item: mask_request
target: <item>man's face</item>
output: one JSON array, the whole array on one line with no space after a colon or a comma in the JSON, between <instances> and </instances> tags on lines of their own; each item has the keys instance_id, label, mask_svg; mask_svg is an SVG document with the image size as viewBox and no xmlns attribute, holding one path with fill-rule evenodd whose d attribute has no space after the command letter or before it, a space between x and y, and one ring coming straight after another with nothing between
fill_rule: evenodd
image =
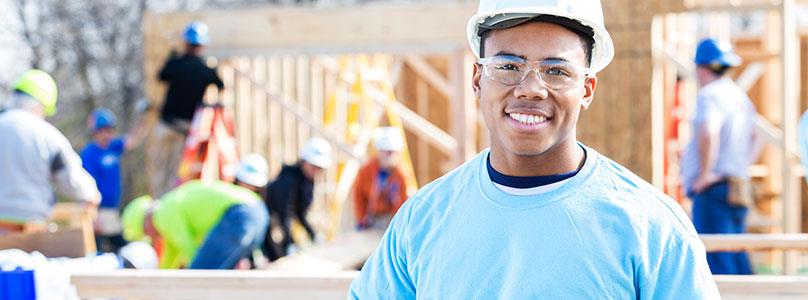
<instances>
[{"instance_id":1,"label":"man's face","mask_svg":"<svg viewBox=\"0 0 808 300\"><path fill-rule=\"evenodd\" d=\"M382 150L378 152L378 160L379 166L383 169L389 169L394 168L399 165L400 159L400 153L397 151Z\"/></svg>"},{"instance_id":2,"label":"man's face","mask_svg":"<svg viewBox=\"0 0 808 300\"><path fill-rule=\"evenodd\" d=\"M106 147L112 140L115 136L115 128L106 127L98 130L94 134L94 138L99 145L103 147Z\"/></svg>"},{"instance_id":3,"label":"man's face","mask_svg":"<svg viewBox=\"0 0 808 300\"><path fill-rule=\"evenodd\" d=\"M323 168L321 168L305 161L304 161L302 165L302 170L305 176L308 178L312 180L316 178L323 170Z\"/></svg>"},{"instance_id":4,"label":"man's face","mask_svg":"<svg viewBox=\"0 0 808 300\"><path fill-rule=\"evenodd\" d=\"M586 109L591 102L597 79L590 76L584 78L569 87L558 89L548 89L541 81L535 72L531 72L521 83L509 86L486 75L480 65L476 64L474 70L473 85L476 95L480 100L481 109L490 134L492 153L509 156L539 156L549 152L562 143L575 143L575 131L578 117L581 110ZM490 56L501 56L516 57L531 61L556 61L572 64L582 68L587 66L583 44L578 35L563 27L548 23L532 22L512 28L492 31L485 41L485 51ZM524 123L526 117L529 121Z\"/></svg>"}]
</instances>

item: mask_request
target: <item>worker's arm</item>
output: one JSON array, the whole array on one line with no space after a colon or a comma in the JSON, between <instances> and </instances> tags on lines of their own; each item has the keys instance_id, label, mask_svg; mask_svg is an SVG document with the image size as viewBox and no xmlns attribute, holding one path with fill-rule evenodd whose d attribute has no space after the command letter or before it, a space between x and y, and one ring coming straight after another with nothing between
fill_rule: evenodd
<instances>
[{"instance_id":1,"label":"worker's arm","mask_svg":"<svg viewBox=\"0 0 808 300\"><path fill-rule=\"evenodd\" d=\"M399 197L396 202L394 207L395 211L398 211L405 201L409 198L407 181L402 170L399 169L397 172L399 174L397 178L399 179L398 194Z\"/></svg>"},{"instance_id":2,"label":"worker's arm","mask_svg":"<svg viewBox=\"0 0 808 300\"><path fill-rule=\"evenodd\" d=\"M363 185L369 184L366 179L366 176L364 176L364 168L362 168L357 176L353 185L352 191L352 195L354 202L354 207L355 215L357 222L357 226L361 229L365 228L368 224L366 219L367 215L367 210L368 202L367 195L368 194L364 193Z\"/></svg>"},{"instance_id":3,"label":"worker's arm","mask_svg":"<svg viewBox=\"0 0 808 300\"><path fill-rule=\"evenodd\" d=\"M300 190L297 192L297 196L294 203L295 213L296 217L300 223L304 228L312 241L315 240L316 233L312 225L308 222L307 217L308 210L313 200L313 190L306 189L303 184L299 184L298 186Z\"/></svg>"},{"instance_id":4,"label":"worker's arm","mask_svg":"<svg viewBox=\"0 0 808 300\"><path fill-rule=\"evenodd\" d=\"M164 82L168 82L172 79L173 75L173 68L174 70L173 63L174 59L176 56L176 50L172 48L172 51L163 67L161 69L159 73L158 78L159 80Z\"/></svg>"},{"instance_id":5,"label":"worker's arm","mask_svg":"<svg viewBox=\"0 0 808 300\"><path fill-rule=\"evenodd\" d=\"M754 127L752 134L751 141L751 146L749 154L749 163L750 165L756 162L759 157L765 143L762 133L757 129L756 125L753 125Z\"/></svg>"},{"instance_id":6,"label":"worker's arm","mask_svg":"<svg viewBox=\"0 0 808 300\"><path fill-rule=\"evenodd\" d=\"M150 104L145 98L140 100L135 104L136 108L137 118L133 127L127 132L124 150L127 152L133 149L138 147L143 141L147 135L148 131L145 120L145 113L152 108Z\"/></svg>"},{"instance_id":7,"label":"worker's arm","mask_svg":"<svg viewBox=\"0 0 808 300\"><path fill-rule=\"evenodd\" d=\"M697 109L697 118L693 125L698 127L696 132L699 145L698 150L700 167L698 176L693 187L694 192L699 193L722 179L713 172L717 158L720 140L720 133L722 121L722 115L714 105L707 99L698 99L699 103Z\"/></svg>"},{"instance_id":8,"label":"worker's arm","mask_svg":"<svg viewBox=\"0 0 808 300\"><path fill-rule=\"evenodd\" d=\"M71 146L67 139L63 135L59 134L54 137L54 146L49 163L52 179L55 184L56 190L62 195L72 200L79 202L84 202L90 204L87 208L91 208L100 203L100 194L97 188L95 181L83 167L81 159Z\"/></svg>"}]
</instances>

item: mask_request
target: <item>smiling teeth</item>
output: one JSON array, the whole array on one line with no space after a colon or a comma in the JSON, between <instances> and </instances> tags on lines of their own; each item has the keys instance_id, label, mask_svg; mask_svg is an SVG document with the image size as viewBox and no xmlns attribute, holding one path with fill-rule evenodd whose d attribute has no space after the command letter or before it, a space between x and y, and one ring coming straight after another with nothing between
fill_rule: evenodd
<instances>
[{"instance_id":1,"label":"smiling teeth","mask_svg":"<svg viewBox=\"0 0 808 300\"><path fill-rule=\"evenodd\" d=\"M516 113L512 113L508 115L513 119L520 122L528 125L532 125L545 122L547 120L545 117L541 116L522 114Z\"/></svg>"}]
</instances>

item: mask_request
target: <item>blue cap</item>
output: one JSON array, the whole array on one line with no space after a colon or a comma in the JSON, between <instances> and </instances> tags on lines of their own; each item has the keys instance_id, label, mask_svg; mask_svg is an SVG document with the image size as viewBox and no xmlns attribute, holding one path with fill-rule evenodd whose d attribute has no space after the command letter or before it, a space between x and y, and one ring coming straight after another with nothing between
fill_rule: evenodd
<instances>
[{"instance_id":1,"label":"blue cap","mask_svg":"<svg viewBox=\"0 0 808 300\"><path fill-rule=\"evenodd\" d=\"M712 38L708 38L699 43L696 51L695 62L698 65L717 65L735 67L741 64L742 60L734 51L731 44L728 42Z\"/></svg>"},{"instance_id":2,"label":"blue cap","mask_svg":"<svg viewBox=\"0 0 808 300\"><path fill-rule=\"evenodd\" d=\"M117 120L115 116L109 109L103 108L98 108L93 111L88 122L88 126L90 129L90 131L94 133L104 128L113 128L117 126Z\"/></svg>"},{"instance_id":3,"label":"blue cap","mask_svg":"<svg viewBox=\"0 0 808 300\"><path fill-rule=\"evenodd\" d=\"M184 34L184 38L187 43L193 45L204 45L208 44L209 40L208 31L208 26L202 22L196 21L189 24L186 28Z\"/></svg>"}]
</instances>

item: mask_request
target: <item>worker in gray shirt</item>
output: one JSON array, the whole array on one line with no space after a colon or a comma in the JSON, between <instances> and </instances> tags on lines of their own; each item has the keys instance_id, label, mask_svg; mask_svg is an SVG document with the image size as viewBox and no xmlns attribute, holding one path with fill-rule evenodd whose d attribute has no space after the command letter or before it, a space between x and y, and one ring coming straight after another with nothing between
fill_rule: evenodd
<instances>
[{"instance_id":1,"label":"worker in gray shirt","mask_svg":"<svg viewBox=\"0 0 808 300\"><path fill-rule=\"evenodd\" d=\"M63 196L85 204L85 212L92 217L100 200L100 195L91 176L83 169L80 158L72 148L67 138L56 128L43 119L47 116L52 116L56 111L57 88L53 79L46 72L38 70L29 70L16 82L8 109L0 113L0 164L0 234L25 231L26 227L35 224L42 224L49 215L55 200L54 188Z\"/></svg>"}]
</instances>

